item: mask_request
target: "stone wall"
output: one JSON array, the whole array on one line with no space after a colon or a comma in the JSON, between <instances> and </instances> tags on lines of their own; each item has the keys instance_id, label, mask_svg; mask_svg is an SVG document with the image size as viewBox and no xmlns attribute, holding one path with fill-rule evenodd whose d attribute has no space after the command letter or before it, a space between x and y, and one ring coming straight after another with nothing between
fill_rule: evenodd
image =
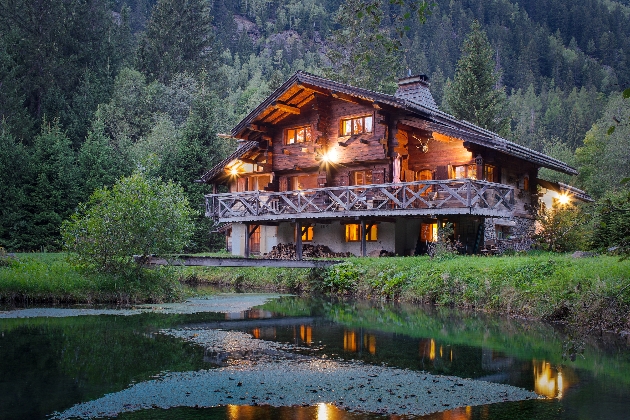
<instances>
[{"instance_id":1,"label":"stone wall","mask_svg":"<svg viewBox=\"0 0 630 420\"><path fill-rule=\"evenodd\" d=\"M484 242L495 241L497 247L501 253L507 250L524 251L529 250L533 243L533 238L535 234L535 219L518 217L514 217L509 219L493 218L486 218L484 224ZM496 221L508 221L514 224L513 226L505 226L504 229L506 231L502 239L497 238L496 231L497 226L501 225Z\"/></svg>"}]
</instances>

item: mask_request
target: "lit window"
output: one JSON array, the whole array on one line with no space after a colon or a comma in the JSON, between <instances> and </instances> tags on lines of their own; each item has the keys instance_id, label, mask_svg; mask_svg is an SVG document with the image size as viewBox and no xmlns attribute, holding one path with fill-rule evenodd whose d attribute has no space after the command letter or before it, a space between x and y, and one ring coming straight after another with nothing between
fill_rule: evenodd
<instances>
[{"instance_id":1,"label":"lit window","mask_svg":"<svg viewBox=\"0 0 630 420\"><path fill-rule=\"evenodd\" d=\"M438 228L438 223L422 223L421 225L420 240L423 242L434 242L437 240Z\"/></svg>"},{"instance_id":2,"label":"lit window","mask_svg":"<svg viewBox=\"0 0 630 420\"><path fill-rule=\"evenodd\" d=\"M484 180L491 182L495 181L494 173L495 175L495 167L491 165L485 165L484 168Z\"/></svg>"},{"instance_id":3,"label":"lit window","mask_svg":"<svg viewBox=\"0 0 630 420\"><path fill-rule=\"evenodd\" d=\"M299 143L310 142L312 138L311 134L311 130L310 126L306 126L302 127L292 128L286 130L286 135L285 144L292 144Z\"/></svg>"},{"instance_id":4,"label":"lit window","mask_svg":"<svg viewBox=\"0 0 630 420\"><path fill-rule=\"evenodd\" d=\"M368 170L366 171L352 171L350 177L351 185L368 185L373 183L372 171Z\"/></svg>"},{"instance_id":5,"label":"lit window","mask_svg":"<svg viewBox=\"0 0 630 420\"><path fill-rule=\"evenodd\" d=\"M453 166L451 172L450 177L453 179L462 179L464 178L477 179L476 165L467 165Z\"/></svg>"},{"instance_id":6,"label":"lit window","mask_svg":"<svg viewBox=\"0 0 630 420\"><path fill-rule=\"evenodd\" d=\"M346 242L356 242L361 241L361 224L346 224ZM377 241L377 225L373 225L369 226L368 231L366 237L366 241Z\"/></svg>"},{"instance_id":7,"label":"lit window","mask_svg":"<svg viewBox=\"0 0 630 420\"><path fill-rule=\"evenodd\" d=\"M302 227L302 242L310 242L313 240L314 230L313 226L309 226L307 227Z\"/></svg>"},{"instance_id":8,"label":"lit window","mask_svg":"<svg viewBox=\"0 0 630 420\"><path fill-rule=\"evenodd\" d=\"M347 136L366 133L372 133L373 129L373 116L363 116L362 117L350 118L341 120L340 129L340 136Z\"/></svg>"}]
</instances>

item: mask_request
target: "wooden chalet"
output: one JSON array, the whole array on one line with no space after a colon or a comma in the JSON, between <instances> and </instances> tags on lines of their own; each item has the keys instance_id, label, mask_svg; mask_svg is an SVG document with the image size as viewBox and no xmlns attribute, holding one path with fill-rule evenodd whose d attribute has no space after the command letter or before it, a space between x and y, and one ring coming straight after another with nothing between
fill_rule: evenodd
<instances>
[{"instance_id":1,"label":"wooden chalet","mask_svg":"<svg viewBox=\"0 0 630 420\"><path fill-rule=\"evenodd\" d=\"M463 252L476 254L490 244L501 242L516 247L529 247L538 206L538 169L544 167L568 174L577 174L575 169L551 157L508 141L493 133L440 111L433 101L426 76L415 76L401 79L396 94L392 96L336 82L303 72L297 72L238 124L230 134L241 142L235 152L202 176L201 182L228 187L229 192L206 195L206 215L230 226L232 253L236 255L265 254L278 244L296 243L299 258L303 243L327 245L333 252L348 252L363 256L383 250L400 255L422 253L430 242L435 241L439 224L452 223Z\"/></svg>"}]
</instances>

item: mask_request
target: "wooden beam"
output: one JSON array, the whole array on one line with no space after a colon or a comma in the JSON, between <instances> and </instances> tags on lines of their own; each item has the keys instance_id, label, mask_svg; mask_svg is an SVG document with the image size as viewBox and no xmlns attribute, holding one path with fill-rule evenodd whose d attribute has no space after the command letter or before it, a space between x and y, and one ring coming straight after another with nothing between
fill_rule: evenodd
<instances>
[{"instance_id":1,"label":"wooden beam","mask_svg":"<svg viewBox=\"0 0 630 420\"><path fill-rule=\"evenodd\" d=\"M310 95L297 104L297 107L300 108L315 98L314 94L312 94Z\"/></svg>"},{"instance_id":2,"label":"wooden beam","mask_svg":"<svg viewBox=\"0 0 630 420\"><path fill-rule=\"evenodd\" d=\"M250 243L249 224L245 224L246 232L246 234L244 240L245 244L244 245L245 249L244 252L244 256L245 258L249 258L250 254Z\"/></svg>"},{"instance_id":3,"label":"wooden beam","mask_svg":"<svg viewBox=\"0 0 630 420\"><path fill-rule=\"evenodd\" d=\"M333 92L332 95L334 98L342 100L348 102L356 104L360 104L360 102L358 99L346 94L338 92Z\"/></svg>"},{"instance_id":4,"label":"wooden beam","mask_svg":"<svg viewBox=\"0 0 630 420\"><path fill-rule=\"evenodd\" d=\"M249 130L263 133L267 133L268 131L268 127L265 126L260 124L249 124L247 127Z\"/></svg>"},{"instance_id":5,"label":"wooden beam","mask_svg":"<svg viewBox=\"0 0 630 420\"><path fill-rule=\"evenodd\" d=\"M361 242L361 253L362 257L366 257L367 255L367 239L366 241L367 233L366 224L365 219L361 219L361 235L362 233Z\"/></svg>"},{"instance_id":6,"label":"wooden beam","mask_svg":"<svg viewBox=\"0 0 630 420\"><path fill-rule=\"evenodd\" d=\"M303 261L289 260L259 259L206 257L196 256L179 256L170 258L166 257L152 257L134 256L136 262L148 266L166 265L175 266L196 266L219 267L273 267L296 268L319 268L328 267L332 265L342 263L342 260L301 260Z\"/></svg>"},{"instance_id":7,"label":"wooden beam","mask_svg":"<svg viewBox=\"0 0 630 420\"><path fill-rule=\"evenodd\" d=\"M296 220L296 236L297 234L296 243L296 259L299 261L303 260L302 259L302 224L300 220Z\"/></svg>"},{"instance_id":8,"label":"wooden beam","mask_svg":"<svg viewBox=\"0 0 630 420\"><path fill-rule=\"evenodd\" d=\"M328 91L312 85L300 84L297 85L297 86L304 89L312 91L312 92L327 96L331 93Z\"/></svg>"},{"instance_id":9,"label":"wooden beam","mask_svg":"<svg viewBox=\"0 0 630 420\"><path fill-rule=\"evenodd\" d=\"M301 110L297 107L282 103L278 102L275 102L273 106L277 109L288 113L299 115Z\"/></svg>"}]
</instances>

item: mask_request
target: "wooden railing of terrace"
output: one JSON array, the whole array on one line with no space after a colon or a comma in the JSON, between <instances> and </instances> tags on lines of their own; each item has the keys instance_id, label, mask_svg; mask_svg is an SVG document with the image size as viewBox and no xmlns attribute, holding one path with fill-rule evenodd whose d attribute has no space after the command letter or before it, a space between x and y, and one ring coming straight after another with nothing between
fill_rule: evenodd
<instances>
[{"instance_id":1,"label":"wooden railing of terrace","mask_svg":"<svg viewBox=\"0 0 630 420\"><path fill-rule=\"evenodd\" d=\"M326 218L359 217L378 217L414 215L468 214L498 217L510 216L514 208L514 188L508 185L470 179L453 179L449 180L427 180L403 183L323 188L294 191L278 192L256 191L205 195L206 215L220 222L252 222Z\"/></svg>"}]
</instances>

